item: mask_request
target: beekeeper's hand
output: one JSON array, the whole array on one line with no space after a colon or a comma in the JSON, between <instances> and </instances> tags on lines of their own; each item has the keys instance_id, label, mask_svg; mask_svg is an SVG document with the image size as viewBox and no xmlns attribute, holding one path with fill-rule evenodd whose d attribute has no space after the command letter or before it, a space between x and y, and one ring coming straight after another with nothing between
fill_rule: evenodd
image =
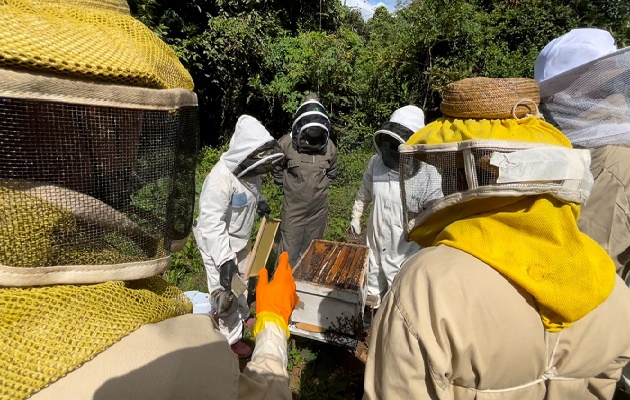
<instances>
[{"instance_id":1,"label":"beekeeper's hand","mask_svg":"<svg viewBox=\"0 0 630 400\"><path fill-rule=\"evenodd\" d=\"M257 204L257 211L259 215L259 216L269 218L271 213L271 209L268 203L265 199L260 199Z\"/></svg>"},{"instance_id":2,"label":"beekeeper's hand","mask_svg":"<svg viewBox=\"0 0 630 400\"><path fill-rule=\"evenodd\" d=\"M287 252L283 252L280 256L278 265L274 273L273 281L269 282L266 268L261 269L258 276L258 282L256 290L256 324L253 331L254 336L264 329L267 322L271 322L276 324L283 328L288 338L289 334L288 325L290 317L299 300L296 290L296 284L292 274L292 270L289 264L289 257Z\"/></svg>"},{"instance_id":3,"label":"beekeeper's hand","mask_svg":"<svg viewBox=\"0 0 630 400\"><path fill-rule=\"evenodd\" d=\"M227 292L231 292L231 283L233 275L238 274L238 266L234 260L229 260L221 265L219 269L219 276L220 278L219 283Z\"/></svg>"},{"instance_id":4,"label":"beekeeper's hand","mask_svg":"<svg viewBox=\"0 0 630 400\"><path fill-rule=\"evenodd\" d=\"M355 235L360 235L361 233L361 224L360 219L352 219L350 224L352 230Z\"/></svg>"},{"instance_id":5,"label":"beekeeper's hand","mask_svg":"<svg viewBox=\"0 0 630 400\"><path fill-rule=\"evenodd\" d=\"M233 307L237 302L234 301L235 297L232 293L222 289L216 289L210 296L212 303L212 309L217 316L222 317L231 314L230 311L233 311Z\"/></svg>"}]
</instances>

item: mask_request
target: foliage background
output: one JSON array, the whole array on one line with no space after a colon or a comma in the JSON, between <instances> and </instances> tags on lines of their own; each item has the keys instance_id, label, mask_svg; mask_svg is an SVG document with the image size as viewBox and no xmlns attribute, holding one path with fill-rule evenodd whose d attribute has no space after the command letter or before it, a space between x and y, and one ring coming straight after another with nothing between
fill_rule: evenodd
<instances>
[{"instance_id":1,"label":"foliage background","mask_svg":"<svg viewBox=\"0 0 630 400\"><path fill-rule=\"evenodd\" d=\"M333 138L339 150L340 173L330 190L330 212L326 238L341 241L361 241L351 235L348 224L352 204L371 150L372 133L398 107L414 103L425 110L427 122L439 116L441 94L448 83L462 78L477 76L506 77L532 77L535 58L547 42L575 27L596 27L610 30L621 47L630 45L630 3L626 0L416 0L400 2L396 12L379 7L371 19L364 23L359 12L345 7L340 0L305 1L300 0L129 0L132 13L173 48L193 77L200 103L202 149L197 172L197 194L204 179L222 152L239 115L246 113L257 117L277 139L289 130L293 112L308 91L316 91L329 112L333 123ZM291 380L297 398L352 398L360 395L362 373L351 374L331 358L330 351L318 345L304 344L291 349L290 365L297 380ZM167 279L185 289L206 290L205 273L194 240L190 240L185 249L173 257L173 266L167 273ZM263 191L277 217L281 209L282 190L265 177Z\"/></svg>"},{"instance_id":2,"label":"foliage background","mask_svg":"<svg viewBox=\"0 0 630 400\"><path fill-rule=\"evenodd\" d=\"M626 0L412 0L392 14L382 6L367 23L363 21L358 11L348 9L338 0L305 1L301 0L129 0L132 12L175 50L193 77L200 100L202 144L215 146L224 143L240 114L249 113L260 119L276 137L288 131L293 112L304 95L311 90L317 91L332 116L338 147L350 149L357 146L369 147L368 135L398 107L408 104L415 104L426 110L430 118L436 117L441 94L446 84L461 78L481 75L499 77L532 77L534 60L547 42L575 27L597 27L610 30L622 46L630 45L630 3Z\"/></svg>"}]
</instances>

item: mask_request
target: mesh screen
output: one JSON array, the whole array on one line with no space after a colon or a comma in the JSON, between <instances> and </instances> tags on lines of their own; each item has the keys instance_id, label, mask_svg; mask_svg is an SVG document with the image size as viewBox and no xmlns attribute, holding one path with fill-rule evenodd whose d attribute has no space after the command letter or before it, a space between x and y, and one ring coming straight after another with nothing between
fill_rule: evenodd
<instances>
[{"instance_id":1,"label":"mesh screen","mask_svg":"<svg viewBox=\"0 0 630 400\"><path fill-rule=\"evenodd\" d=\"M630 47L615 54L576 68L540 83L542 99L544 106L543 111L547 120L557 125L575 146L591 148L607 145L623 145L630 146Z\"/></svg>"},{"instance_id":2,"label":"mesh screen","mask_svg":"<svg viewBox=\"0 0 630 400\"><path fill-rule=\"evenodd\" d=\"M426 153L418 154L400 153L400 171L401 187L405 208L406 217L414 218L421 213L431 204L444 196L444 189L448 190L458 188L458 181L455 172L457 154L453 152L447 152L437 155ZM465 178L462 183L465 184Z\"/></svg>"},{"instance_id":3,"label":"mesh screen","mask_svg":"<svg viewBox=\"0 0 630 400\"><path fill-rule=\"evenodd\" d=\"M405 226L420 215L427 209L443 198L458 193L462 193L482 187L512 188L549 187L559 187L564 182L558 181L532 184L522 183L496 184L499 174L498 168L490 164L491 155L496 152L509 153L519 149L498 148L472 148L469 153L463 150L454 151L434 152L401 153L401 187L405 212Z\"/></svg>"},{"instance_id":4,"label":"mesh screen","mask_svg":"<svg viewBox=\"0 0 630 400\"><path fill-rule=\"evenodd\" d=\"M162 111L90 106L7 98L0 98L0 265L31 267L63 265L99 265L156 259L168 255L171 241L187 236L192 221L194 192L194 173L198 131L196 107L185 107L175 110Z\"/></svg>"},{"instance_id":5,"label":"mesh screen","mask_svg":"<svg viewBox=\"0 0 630 400\"><path fill-rule=\"evenodd\" d=\"M0 342L3 346L0 356L0 399L23 399L72 371L144 324L155 323L180 315L192 312L192 305L180 290L158 277L128 282L107 282L95 285L60 285L25 288L0 288L0 304L3 316L0 320Z\"/></svg>"}]
</instances>

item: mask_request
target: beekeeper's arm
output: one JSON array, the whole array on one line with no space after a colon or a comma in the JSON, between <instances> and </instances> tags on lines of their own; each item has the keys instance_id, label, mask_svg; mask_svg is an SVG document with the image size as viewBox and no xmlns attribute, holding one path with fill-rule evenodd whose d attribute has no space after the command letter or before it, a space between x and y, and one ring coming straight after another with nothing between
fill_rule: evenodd
<instances>
[{"instance_id":1,"label":"beekeeper's arm","mask_svg":"<svg viewBox=\"0 0 630 400\"><path fill-rule=\"evenodd\" d=\"M369 160L366 171L364 174L362 183L357 193L351 214L351 226L353 233L357 235L361 234L361 224L360 219L366 207L372 202L373 166L376 155Z\"/></svg>"},{"instance_id":2,"label":"beekeeper's arm","mask_svg":"<svg viewBox=\"0 0 630 400\"><path fill-rule=\"evenodd\" d=\"M327 169L326 173L326 176L331 180L336 178L338 174L338 163L336 147L332 141L329 141L329 146L328 144L330 154L331 156L329 164L331 166Z\"/></svg>"},{"instance_id":3,"label":"beekeeper's arm","mask_svg":"<svg viewBox=\"0 0 630 400\"><path fill-rule=\"evenodd\" d=\"M285 169L287 165L287 151L286 144L291 145L291 140L290 135L285 135L285 136L279 139L277 143L280 148L285 155L285 157L279 162L275 164L272 168L271 174L273 178L275 183L281 186L283 185ZM288 140L285 138L288 136Z\"/></svg>"},{"instance_id":4,"label":"beekeeper's arm","mask_svg":"<svg viewBox=\"0 0 630 400\"><path fill-rule=\"evenodd\" d=\"M200 213L195 226L195 237L199 248L206 256L210 258L216 267L219 268L225 263L231 260L236 261L236 254L230 247L228 228L226 221L227 212L229 208L232 195L232 186L229 175L223 174L221 169L215 167L207 177L204 182L199 200Z\"/></svg>"},{"instance_id":5,"label":"beekeeper's arm","mask_svg":"<svg viewBox=\"0 0 630 400\"><path fill-rule=\"evenodd\" d=\"M398 299L399 293L392 291L385 298L378 312L372 329L364 380L364 399L428 399L435 400L446 397L438 397L436 390L444 394L449 385L445 375L450 363L444 361L448 359L438 344L430 322L420 327L413 326L401 307ZM420 310L421 315L426 314L426 321L431 321L430 309L427 305ZM442 388L437 387L432 377L443 384ZM429 364L429 358L440 361ZM428 293L428 287L422 285Z\"/></svg>"},{"instance_id":6,"label":"beekeeper's arm","mask_svg":"<svg viewBox=\"0 0 630 400\"><path fill-rule=\"evenodd\" d=\"M630 358L630 348L625 354L613 361L606 371L592 378L588 379L589 392L598 398L612 399L615 393L618 382L622 374L622 369L626 364Z\"/></svg>"},{"instance_id":7,"label":"beekeeper's arm","mask_svg":"<svg viewBox=\"0 0 630 400\"><path fill-rule=\"evenodd\" d=\"M275 183L281 186L283 185L284 176L284 172L286 167L286 162L287 161L283 160L282 161L275 164L272 168L271 174L273 178Z\"/></svg>"},{"instance_id":8,"label":"beekeeper's arm","mask_svg":"<svg viewBox=\"0 0 630 400\"><path fill-rule=\"evenodd\" d=\"M256 338L256 343L252 358L241 375L239 387L239 399L291 399L292 395L290 390L287 369L287 340L289 336L288 321L299 299L296 292L296 286L289 263L288 253L284 252L280 255L279 262L272 281L268 282L268 274L265 267L260 271L256 291L256 322L253 333Z\"/></svg>"}]
</instances>

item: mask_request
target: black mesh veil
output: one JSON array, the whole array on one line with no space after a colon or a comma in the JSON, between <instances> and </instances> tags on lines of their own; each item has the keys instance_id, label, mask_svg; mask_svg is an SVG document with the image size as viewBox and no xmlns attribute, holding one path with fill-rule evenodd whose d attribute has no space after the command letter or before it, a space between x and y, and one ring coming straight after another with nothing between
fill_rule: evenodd
<instances>
[{"instance_id":1,"label":"black mesh veil","mask_svg":"<svg viewBox=\"0 0 630 400\"><path fill-rule=\"evenodd\" d=\"M77 92L64 101L62 96L35 95L11 96L11 90L0 89L0 122L0 265L19 267L38 267L80 265L106 265L143 262L165 258L169 255L172 243L187 238L192 221L194 204L194 175L198 145L198 114L195 95L184 90L120 89L120 93L107 93L101 98L80 98L86 92Z\"/></svg>"}]
</instances>

